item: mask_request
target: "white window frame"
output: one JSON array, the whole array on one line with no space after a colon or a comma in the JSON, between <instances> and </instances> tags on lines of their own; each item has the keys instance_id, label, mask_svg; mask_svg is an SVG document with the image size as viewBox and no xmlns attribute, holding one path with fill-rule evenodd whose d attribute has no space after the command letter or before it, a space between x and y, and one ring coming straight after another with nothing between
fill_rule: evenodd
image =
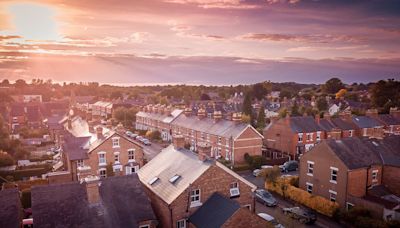
<instances>
[{"instance_id":1,"label":"white window frame","mask_svg":"<svg viewBox=\"0 0 400 228\"><path fill-rule=\"evenodd\" d=\"M353 137L354 131L355 130L349 130L349 137Z\"/></svg>"},{"instance_id":2,"label":"white window frame","mask_svg":"<svg viewBox=\"0 0 400 228\"><path fill-rule=\"evenodd\" d=\"M98 152L98 160L99 166L107 165L106 152L100 151L102 152ZM101 155L104 156L102 160ZM103 160L104 158L104 162Z\"/></svg>"},{"instance_id":3,"label":"white window frame","mask_svg":"<svg viewBox=\"0 0 400 228\"><path fill-rule=\"evenodd\" d=\"M337 198L337 192L332 190L329 190L329 194L330 198L329 196L331 202L336 202Z\"/></svg>"},{"instance_id":4,"label":"white window frame","mask_svg":"<svg viewBox=\"0 0 400 228\"><path fill-rule=\"evenodd\" d=\"M176 224L176 227L179 228L186 228L187 227L187 223L186 219L180 219L182 220L178 220Z\"/></svg>"},{"instance_id":5,"label":"white window frame","mask_svg":"<svg viewBox=\"0 0 400 228\"><path fill-rule=\"evenodd\" d=\"M115 164L120 164L120 152L114 152L114 155L113 160Z\"/></svg>"},{"instance_id":6,"label":"white window frame","mask_svg":"<svg viewBox=\"0 0 400 228\"><path fill-rule=\"evenodd\" d=\"M133 148L129 149L128 149L127 153L128 151L128 162L134 162L136 158L135 155L135 149ZM131 151L133 154L130 154ZM132 155L133 157L134 158L131 157Z\"/></svg>"},{"instance_id":7,"label":"white window frame","mask_svg":"<svg viewBox=\"0 0 400 228\"><path fill-rule=\"evenodd\" d=\"M298 133L298 143L302 143L303 141L303 133Z\"/></svg>"},{"instance_id":8,"label":"white window frame","mask_svg":"<svg viewBox=\"0 0 400 228\"><path fill-rule=\"evenodd\" d=\"M316 135L316 140L319 141L321 140L321 131L318 131Z\"/></svg>"},{"instance_id":9,"label":"white window frame","mask_svg":"<svg viewBox=\"0 0 400 228\"><path fill-rule=\"evenodd\" d=\"M346 203L346 210L348 211L352 208L349 208L350 205L353 209L355 205L353 203L347 202Z\"/></svg>"},{"instance_id":10,"label":"white window frame","mask_svg":"<svg viewBox=\"0 0 400 228\"><path fill-rule=\"evenodd\" d=\"M150 228L150 225L148 224L144 224L146 225L140 225L139 228Z\"/></svg>"},{"instance_id":11,"label":"white window frame","mask_svg":"<svg viewBox=\"0 0 400 228\"><path fill-rule=\"evenodd\" d=\"M125 174L128 175L135 173L137 173L139 169L139 166L137 165L135 166L126 166L125 170ZM134 170L134 172L131 171Z\"/></svg>"},{"instance_id":12,"label":"white window frame","mask_svg":"<svg viewBox=\"0 0 400 228\"><path fill-rule=\"evenodd\" d=\"M98 171L100 179L101 178L106 178L107 176L107 172L106 168L100 168ZM103 175L101 175L101 173L103 170L105 174Z\"/></svg>"},{"instance_id":13,"label":"white window frame","mask_svg":"<svg viewBox=\"0 0 400 228\"><path fill-rule=\"evenodd\" d=\"M77 168L80 167L84 167L84 160L80 159L81 160L77 160Z\"/></svg>"},{"instance_id":14,"label":"white window frame","mask_svg":"<svg viewBox=\"0 0 400 228\"><path fill-rule=\"evenodd\" d=\"M331 173L330 178L330 183L337 184L338 174L339 169L335 167L330 167L330 175ZM333 177L336 177L336 180L333 179ZM334 174L334 171L336 171L336 174Z\"/></svg>"},{"instance_id":15,"label":"white window frame","mask_svg":"<svg viewBox=\"0 0 400 228\"><path fill-rule=\"evenodd\" d=\"M307 175L309 176L313 176L313 171L315 163L312 161L307 161ZM310 171L311 169L311 173Z\"/></svg>"},{"instance_id":16,"label":"white window frame","mask_svg":"<svg viewBox=\"0 0 400 228\"><path fill-rule=\"evenodd\" d=\"M112 147L115 148L119 148L120 146L120 137L113 137L112 140Z\"/></svg>"},{"instance_id":17,"label":"white window frame","mask_svg":"<svg viewBox=\"0 0 400 228\"><path fill-rule=\"evenodd\" d=\"M368 130L369 129L365 128L363 130L363 135L364 137L367 136L367 132Z\"/></svg>"},{"instance_id":18,"label":"white window frame","mask_svg":"<svg viewBox=\"0 0 400 228\"><path fill-rule=\"evenodd\" d=\"M202 205L201 200L201 190L199 189L194 189L190 191L190 207L197 207Z\"/></svg>"},{"instance_id":19,"label":"white window frame","mask_svg":"<svg viewBox=\"0 0 400 228\"><path fill-rule=\"evenodd\" d=\"M378 174L379 170L376 169L372 170L371 178L373 179L371 179L373 183L379 182L378 181Z\"/></svg>"},{"instance_id":20,"label":"white window frame","mask_svg":"<svg viewBox=\"0 0 400 228\"><path fill-rule=\"evenodd\" d=\"M240 196L239 183L237 182L232 182L230 185L230 195L231 197L235 197Z\"/></svg>"},{"instance_id":21,"label":"white window frame","mask_svg":"<svg viewBox=\"0 0 400 228\"><path fill-rule=\"evenodd\" d=\"M313 193L313 184L308 182L306 182L306 191L311 194ZM309 188L310 187L312 188Z\"/></svg>"}]
</instances>

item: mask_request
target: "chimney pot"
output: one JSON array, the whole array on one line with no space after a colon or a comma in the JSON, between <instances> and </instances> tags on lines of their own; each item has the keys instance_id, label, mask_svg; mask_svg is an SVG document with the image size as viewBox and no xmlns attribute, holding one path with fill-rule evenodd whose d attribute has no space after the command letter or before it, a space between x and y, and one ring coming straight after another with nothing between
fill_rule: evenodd
<instances>
[{"instance_id":1,"label":"chimney pot","mask_svg":"<svg viewBox=\"0 0 400 228\"><path fill-rule=\"evenodd\" d=\"M199 142L197 145L198 158L200 161L204 161L211 158L211 145L205 142Z\"/></svg>"},{"instance_id":2,"label":"chimney pot","mask_svg":"<svg viewBox=\"0 0 400 228\"><path fill-rule=\"evenodd\" d=\"M185 140L183 135L174 135L173 138L173 144L175 149L180 149L184 148L185 144Z\"/></svg>"},{"instance_id":3,"label":"chimney pot","mask_svg":"<svg viewBox=\"0 0 400 228\"><path fill-rule=\"evenodd\" d=\"M91 204L98 203L100 200L99 185L100 187L101 183L99 180L99 177L95 176L89 176L83 179L83 180L86 184L87 197L88 199L89 204Z\"/></svg>"},{"instance_id":4,"label":"chimney pot","mask_svg":"<svg viewBox=\"0 0 400 228\"><path fill-rule=\"evenodd\" d=\"M100 126L99 125L96 129L97 138L100 139L104 138L103 137L103 128Z\"/></svg>"}]
</instances>

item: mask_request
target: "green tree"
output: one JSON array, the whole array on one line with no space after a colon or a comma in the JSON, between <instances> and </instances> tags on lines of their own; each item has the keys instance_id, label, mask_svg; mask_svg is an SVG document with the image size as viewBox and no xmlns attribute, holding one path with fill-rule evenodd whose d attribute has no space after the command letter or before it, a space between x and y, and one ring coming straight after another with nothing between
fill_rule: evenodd
<instances>
[{"instance_id":1,"label":"green tree","mask_svg":"<svg viewBox=\"0 0 400 228\"><path fill-rule=\"evenodd\" d=\"M11 155L10 155L6 152L0 151L0 167L9 166L14 165L15 162Z\"/></svg>"},{"instance_id":2,"label":"green tree","mask_svg":"<svg viewBox=\"0 0 400 228\"><path fill-rule=\"evenodd\" d=\"M386 108L388 108L396 106L400 106L400 81L396 81L392 79L388 80L381 80L374 84L371 89L371 96L372 104L376 107L381 108L385 106L386 105L385 109ZM391 102L388 104L389 100Z\"/></svg>"},{"instance_id":3,"label":"green tree","mask_svg":"<svg viewBox=\"0 0 400 228\"><path fill-rule=\"evenodd\" d=\"M321 97L317 99L316 104L319 111L324 111L328 109L328 104L325 98L323 97Z\"/></svg>"},{"instance_id":4,"label":"green tree","mask_svg":"<svg viewBox=\"0 0 400 228\"><path fill-rule=\"evenodd\" d=\"M266 125L265 114L264 104L263 106L262 104L259 110L257 121L257 129L262 132Z\"/></svg>"},{"instance_id":5,"label":"green tree","mask_svg":"<svg viewBox=\"0 0 400 228\"><path fill-rule=\"evenodd\" d=\"M246 93L243 103L243 108L242 110L243 114L250 117L250 123L253 127L254 125L255 119L254 114L252 108L252 98L250 93Z\"/></svg>"},{"instance_id":6,"label":"green tree","mask_svg":"<svg viewBox=\"0 0 400 228\"><path fill-rule=\"evenodd\" d=\"M326 93L333 94L337 93L339 90L345 88L345 86L339 78L330 78L322 87L322 88Z\"/></svg>"},{"instance_id":7,"label":"green tree","mask_svg":"<svg viewBox=\"0 0 400 228\"><path fill-rule=\"evenodd\" d=\"M268 93L267 85L264 83L257 83L253 85L252 89L252 93L255 98L259 100L262 100Z\"/></svg>"},{"instance_id":8,"label":"green tree","mask_svg":"<svg viewBox=\"0 0 400 228\"><path fill-rule=\"evenodd\" d=\"M299 110L299 106L298 106L297 102L294 102L294 103L291 109L291 116L299 116L301 115Z\"/></svg>"}]
</instances>

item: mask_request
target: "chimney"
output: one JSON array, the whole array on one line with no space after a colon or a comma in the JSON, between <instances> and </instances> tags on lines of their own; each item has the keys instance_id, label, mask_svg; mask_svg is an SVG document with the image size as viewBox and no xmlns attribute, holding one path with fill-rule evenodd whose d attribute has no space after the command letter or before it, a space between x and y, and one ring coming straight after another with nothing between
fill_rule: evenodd
<instances>
[{"instance_id":1,"label":"chimney","mask_svg":"<svg viewBox=\"0 0 400 228\"><path fill-rule=\"evenodd\" d=\"M378 110L376 109L368 109L366 112L366 116L368 116L374 118L378 118Z\"/></svg>"},{"instance_id":2,"label":"chimney","mask_svg":"<svg viewBox=\"0 0 400 228\"><path fill-rule=\"evenodd\" d=\"M125 131L124 127L122 123L119 123L116 128L116 130L117 132L122 134L122 133L126 132Z\"/></svg>"},{"instance_id":3,"label":"chimney","mask_svg":"<svg viewBox=\"0 0 400 228\"><path fill-rule=\"evenodd\" d=\"M331 138L337 140L341 139L342 138L342 134L341 130L337 128L334 128L332 129L330 135L331 133Z\"/></svg>"},{"instance_id":4,"label":"chimney","mask_svg":"<svg viewBox=\"0 0 400 228\"><path fill-rule=\"evenodd\" d=\"M211 158L211 145L205 142L200 142L197 144L197 148L198 158L200 161L204 161Z\"/></svg>"},{"instance_id":5,"label":"chimney","mask_svg":"<svg viewBox=\"0 0 400 228\"><path fill-rule=\"evenodd\" d=\"M101 126L97 126L99 127L96 127L96 134L98 139L102 139L103 137L103 128Z\"/></svg>"},{"instance_id":6,"label":"chimney","mask_svg":"<svg viewBox=\"0 0 400 228\"><path fill-rule=\"evenodd\" d=\"M232 121L236 123L240 123L242 120L241 113L233 113L232 116Z\"/></svg>"},{"instance_id":7,"label":"chimney","mask_svg":"<svg viewBox=\"0 0 400 228\"><path fill-rule=\"evenodd\" d=\"M89 204L92 204L99 203L100 199L99 186L101 186L101 183L98 176L89 176L81 180L85 181L86 187L87 196Z\"/></svg>"},{"instance_id":8,"label":"chimney","mask_svg":"<svg viewBox=\"0 0 400 228\"><path fill-rule=\"evenodd\" d=\"M67 123L68 121L68 127L67 125L68 129L72 129L72 118L73 117L69 116L68 117Z\"/></svg>"},{"instance_id":9,"label":"chimney","mask_svg":"<svg viewBox=\"0 0 400 228\"><path fill-rule=\"evenodd\" d=\"M213 116L215 122L220 121L218 120L222 119L222 112L220 111L214 111Z\"/></svg>"},{"instance_id":10,"label":"chimney","mask_svg":"<svg viewBox=\"0 0 400 228\"><path fill-rule=\"evenodd\" d=\"M90 134L91 133L95 133L95 131L93 121L88 121L88 126Z\"/></svg>"},{"instance_id":11,"label":"chimney","mask_svg":"<svg viewBox=\"0 0 400 228\"><path fill-rule=\"evenodd\" d=\"M316 113L315 120L317 123L318 124L320 124L320 116L321 115L317 114Z\"/></svg>"},{"instance_id":12,"label":"chimney","mask_svg":"<svg viewBox=\"0 0 400 228\"><path fill-rule=\"evenodd\" d=\"M285 119L284 117L285 125L286 123L289 127L290 123L290 118L291 118L289 114L290 113L287 113Z\"/></svg>"},{"instance_id":13,"label":"chimney","mask_svg":"<svg viewBox=\"0 0 400 228\"><path fill-rule=\"evenodd\" d=\"M206 117L206 112L203 108L201 108L199 109L198 110L197 116L200 118L198 119L202 119Z\"/></svg>"},{"instance_id":14,"label":"chimney","mask_svg":"<svg viewBox=\"0 0 400 228\"><path fill-rule=\"evenodd\" d=\"M392 107L394 108L390 108L390 114L394 117L400 119L400 109L397 108L399 107Z\"/></svg>"},{"instance_id":15,"label":"chimney","mask_svg":"<svg viewBox=\"0 0 400 228\"><path fill-rule=\"evenodd\" d=\"M192 109L188 107L184 109L184 112L185 116L190 116L192 113Z\"/></svg>"},{"instance_id":16,"label":"chimney","mask_svg":"<svg viewBox=\"0 0 400 228\"><path fill-rule=\"evenodd\" d=\"M339 114L339 117L345 120L352 122L352 118L351 118L352 116L351 111L343 111L343 112Z\"/></svg>"},{"instance_id":17,"label":"chimney","mask_svg":"<svg viewBox=\"0 0 400 228\"><path fill-rule=\"evenodd\" d=\"M180 149L184 148L185 144L185 140L183 135L174 135L173 138L173 144L175 149Z\"/></svg>"}]
</instances>

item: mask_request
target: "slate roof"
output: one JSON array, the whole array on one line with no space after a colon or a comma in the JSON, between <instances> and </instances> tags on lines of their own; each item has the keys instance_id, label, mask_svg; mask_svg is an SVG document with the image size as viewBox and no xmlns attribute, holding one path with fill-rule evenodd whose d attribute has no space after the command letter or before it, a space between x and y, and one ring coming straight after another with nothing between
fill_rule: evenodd
<instances>
[{"instance_id":1,"label":"slate roof","mask_svg":"<svg viewBox=\"0 0 400 228\"><path fill-rule=\"evenodd\" d=\"M371 150L372 150L376 153L375 154L379 155L383 164L393 166L400 167L400 136L392 135L394 136L388 136L381 140L373 139L366 140L367 144Z\"/></svg>"},{"instance_id":2,"label":"slate roof","mask_svg":"<svg viewBox=\"0 0 400 228\"><path fill-rule=\"evenodd\" d=\"M196 228L218 228L222 226L236 211L240 209L240 206L238 202L233 200L228 199L216 192L196 211L189 218L189 222L195 225Z\"/></svg>"},{"instance_id":3,"label":"slate roof","mask_svg":"<svg viewBox=\"0 0 400 228\"><path fill-rule=\"evenodd\" d=\"M175 149L173 145L171 145L164 149L154 158L150 161L138 171L139 178L144 185L164 201L168 204L170 204L192 183L211 167L213 161L200 161L197 154L191 151L184 149ZM218 162L214 164L226 172L249 186L255 191L256 186L252 184L234 172ZM181 177L174 183L168 182L174 175L178 175ZM151 185L149 182L157 177L159 179Z\"/></svg>"},{"instance_id":4,"label":"slate roof","mask_svg":"<svg viewBox=\"0 0 400 228\"><path fill-rule=\"evenodd\" d=\"M23 116L25 114L24 107L22 104L15 103L11 105L10 112L10 116L14 117L15 116Z\"/></svg>"},{"instance_id":5,"label":"slate roof","mask_svg":"<svg viewBox=\"0 0 400 228\"><path fill-rule=\"evenodd\" d=\"M400 118L397 118L392 115L388 114L382 114L378 115L378 120L385 124L386 125L400 125Z\"/></svg>"},{"instance_id":6,"label":"slate roof","mask_svg":"<svg viewBox=\"0 0 400 228\"><path fill-rule=\"evenodd\" d=\"M89 218L89 210L85 185L80 184L76 182L71 183L59 184L50 185L36 186L32 187L31 197L32 207L32 215L35 223L35 227L41 228L42 227L48 228L53 227L91 227L92 222Z\"/></svg>"},{"instance_id":7,"label":"slate roof","mask_svg":"<svg viewBox=\"0 0 400 228\"><path fill-rule=\"evenodd\" d=\"M223 119L216 122L211 118L206 118L200 119L196 116L192 116L180 115L173 122L173 124L182 127L202 132L227 138L235 138L239 136L239 134L243 132L250 125L243 123L237 123Z\"/></svg>"},{"instance_id":8,"label":"slate roof","mask_svg":"<svg viewBox=\"0 0 400 228\"><path fill-rule=\"evenodd\" d=\"M40 111L38 106L28 106L26 107L27 113L26 112L27 116L27 120L30 122L37 122L41 121L40 116Z\"/></svg>"},{"instance_id":9,"label":"slate roof","mask_svg":"<svg viewBox=\"0 0 400 228\"><path fill-rule=\"evenodd\" d=\"M367 116L354 116L352 117L353 123L357 125L357 127L362 128L372 128L380 126L382 126L382 124L378 121L375 119L371 117Z\"/></svg>"},{"instance_id":10,"label":"slate roof","mask_svg":"<svg viewBox=\"0 0 400 228\"><path fill-rule=\"evenodd\" d=\"M70 134L66 134L64 137L63 151L68 154L68 156L71 161L76 160L88 159L88 150L87 145L90 139L90 136L82 137L74 137L74 136Z\"/></svg>"},{"instance_id":11,"label":"slate roof","mask_svg":"<svg viewBox=\"0 0 400 228\"><path fill-rule=\"evenodd\" d=\"M133 174L134 175L116 176L102 180L100 188L100 193L103 207L107 213L108 218L105 220L109 222L108 227L138 227L139 221L157 220L151 206L150 201L144 190L142 185L137 175Z\"/></svg>"},{"instance_id":12,"label":"slate roof","mask_svg":"<svg viewBox=\"0 0 400 228\"><path fill-rule=\"evenodd\" d=\"M99 187L99 202L91 204L87 200L86 183L81 184L76 182L43 186L34 186L32 189L32 204L33 218L35 222L35 227L100 227L98 228L107 227L138 227L140 221L156 220L156 219L149 200L136 174L131 175L111 177L100 180Z\"/></svg>"},{"instance_id":13,"label":"slate roof","mask_svg":"<svg viewBox=\"0 0 400 228\"><path fill-rule=\"evenodd\" d=\"M15 228L16 228L20 227L21 219L20 217L21 213L21 204L20 202L18 189L14 188L10 189L5 189L0 191L0 227Z\"/></svg>"},{"instance_id":14,"label":"slate roof","mask_svg":"<svg viewBox=\"0 0 400 228\"><path fill-rule=\"evenodd\" d=\"M184 110L176 109L172 111L170 115L162 113L148 112L139 111L136 115L140 117L149 118L160 121L164 123L170 123L178 117L183 111Z\"/></svg>"},{"instance_id":15,"label":"slate roof","mask_svg":"<svg viewBox=\"0 0 400 228\"><path fill-rule=\"evenodd\" d=\"M333 123L327 119L320 119L320 120L319 124L322 129L326 131L331 131L334 127L335 129L335 125L333 125Z\"/></svg>"},{"instance_id":16,"label":"slate roof","mask_svg":"<svg viewBox=\"0 0 400 228\"><path fill-rule=\"evenodd\" d=\"M331 149L338 157L350 170L365 167L375 164L381 164L381 160L379 155L372 151L365 142L365 139L362 139L353 137L351 138L345 138L338 140L331 139L327 139L326 142Z\"/></svg>"},{"instance_id":17,"label":"slate roof","mask_svg":"<svg viewBox=\"0 0 400 228\"><path fill-rule=\"evenodd\" d=\"M293 131L297 133L307 133L321 131L323 130L317 123L313 117L307 116L302 116L300 117L290 117L290 126Z\"/></svg>"},{"instance_id":18,"label":"slate roof","mask_svg":"<svg viewBox=\"0 0 400 228\"><path fill-rule=\"evenodd\" d=\"M346 120L344 120L340 118L331 118L331 120L330 120L333 125L338 128L342 130L354 130L355 128L355 127L352 122L350 122Z\"/></svg>"}]
</instances>

